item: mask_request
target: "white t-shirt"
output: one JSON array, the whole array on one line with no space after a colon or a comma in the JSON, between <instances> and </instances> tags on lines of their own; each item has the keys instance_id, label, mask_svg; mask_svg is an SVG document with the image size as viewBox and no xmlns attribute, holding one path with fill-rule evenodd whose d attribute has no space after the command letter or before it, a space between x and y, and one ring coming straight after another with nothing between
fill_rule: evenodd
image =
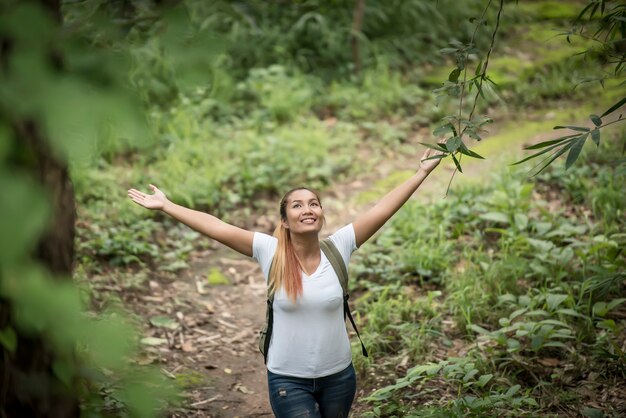
<instances>
[{"instance_id":1,"label":"white t-shirt","mask_svg":"<svg viewBox=\"0 0 626 418\"><path fill-rule=\"evenodd\" d=\"M303 293L293 304L282 288L275 293L273 304L273 327L267 359L267 368L272 372L280 375L307 378L316 378L330 375L346 369L352 361L350 345L343 314L343 292L338 277L321 249L321 260L317 270L310 276L302 273ZM253 242L253 257L259 262L267 282L272 260L277 247L277 238L266 234L255 232ZM338 249L347 267L351 254L356 248L355 234L352 224L347 224L329 237Z\"/></svg>"}]
</instances>

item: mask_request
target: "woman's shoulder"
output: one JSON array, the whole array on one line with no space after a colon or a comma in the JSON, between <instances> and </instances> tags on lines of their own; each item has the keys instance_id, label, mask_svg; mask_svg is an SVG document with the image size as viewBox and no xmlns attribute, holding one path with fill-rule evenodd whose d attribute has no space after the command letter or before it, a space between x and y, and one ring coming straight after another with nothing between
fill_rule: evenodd
<instances>
[{"instance_id":1,"label":"woman's shoulder","mask_svg":"<svg viewBox=\"0 0 626 418\"><path fill-rule=\"evenodd\" d=\"M340 228L328 237L335 245L340 251L344 250L348 254L352 253L356 248L356 239L354 229L352 223L350 223Z\"/></svg>"},{"instance_id":2,"label":"woman's shoulder","mask_svg":"<svg viewBox=\"0 0 626 418\"><path fill-rule=\"evenodd\" d=\"M267 244L271 245L277 243L277 238L273 236L263 232L255 231L254 233L253 242L262 245Z\"/></svg>"},{"instance_id":3,"label":"woman's shoulder","mask_svg":"<svg viewBox=\"0 0 626 418\"><path fill-rule=\"evenodd\" d=\"M257 260L263 264L271 260L277 247L277 239L271 235L261 232L254 232L253 243L253 258Z\"/></svg>"},{"instance_id":4,"label":"woman's shoulder","mask_svg":"<svg viewBox=\"0 0 626 418\"><path fill-rule=\"evenodd\" d=\"M328 239L334 240L339 239L345 237L349 238L350 236L354 236L354 228L352 222L341 227L334 232L330 235L329 234Z\"/></svg>"}]
</instances>

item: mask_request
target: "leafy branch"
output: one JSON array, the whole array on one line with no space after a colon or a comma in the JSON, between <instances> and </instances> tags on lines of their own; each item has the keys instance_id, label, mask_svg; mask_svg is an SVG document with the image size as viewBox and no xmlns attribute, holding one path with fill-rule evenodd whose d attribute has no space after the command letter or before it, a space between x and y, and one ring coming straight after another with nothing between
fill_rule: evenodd
<instances>
[{"instance_id":1,"label":"leafy branch","mask_svg":"<svg viewBox=\"0 0 626 418\"><path fill-rule=\"evenodd\" d=\"M598 81L604 88L604 81L609 78L619 79L622 75L626 61L626 3L603 0L592 0L581 11L573 23L579 23L587 16L588 22L592 22L598 11L597 28L591 36L586 33L586 23L581 23L581 26L561 34L566 36L567 43L571 43L570 36L577 36L594 41L599 44L607 56L607 63L614 66L612 75L599 78L588 78L581 82ZM618 118L610 122L605 122L601 119L611 114L626 104L626 97L622 97L600 116L590 114L590 119L594 126L593 128L569 125L563 126L555 126L554 129L569 129L575 131L576 133L539 143L525 148L527 150L542 150L513 164L517 165L545 154L550 154L531 169L530 172L540 167L533 175L537 175L558 158L567 152L566 163L566 169L576 162L585 143L589 137L598 147L600 143L600 130L610 125L626 120L620 114ZM585 55L594 49L590 48L580 53Z\"/></svg>"},{"instance_id":2,"label":"leafy branch","mask_svg":"<svg viewBox=\"0 0 626 418\"><path fill-rule=\"evenodd\" d=\"M524 148L527 150L533 150L542 149L542 150L515 163L512 165L517 165L545 154L552 152L551 154L530 170L532 171L541 166L533 175L537 175L559 157L569 151L566 160L566 169L573 165L578 158L583 147L588 138L591 137L592 141L599 147L600 143L600 130L610 125L625 121L622 114L615 120L609 122L605 122L601 119L609 115L617 110L626 103L626 96L612 106L600 116L594 114L590 115L590 119L594 126L594 128L579 126L555 126L554 129L569 129L578 133L564 136L546 141Z\"/></svg>"},{"instance_id":3,"label":"leafy branch","mask_svg":"<svg viewBox=\"0 0 626 418\"><path fill-rule=\"evenodd\" d=\"M451 184L457 171L462 173L461 159L465 155L472 158L485 159L469 149L463 140L465 135L478 141L482 139L481 135L484 131L483 126L492 122L491 118L485 116L477 119L473 118L479 98L486 99L482 89L485 81L495 86L494 82L487 74L489 60L495 44L495 40L499 29L504 4L504 0L500 0L494 28L491 35L491 39L485 59L479 62L474 72L474 76L468 79L468 62L471 54L478 54L479 52L475 45L475 40L479 27L486 24L485 16L492 4L492 0L489 0L478 19L472 19L476 24L469 43L465 44L457 41L451 42L450 47L440 50L444 54L454 54L456 66L449 75L447 80L441 88L433 92L454 97L459 97L458 116L449 116L442 118L448 122L432 131L434 136L447 135L451 136L436 144L421 144L444 153L430 158L430 159L443 158L450 155L455 165L455 169L451 177L447 188L446 195L448 194ZM467 118L463 118L463 104L467 86L469 92L474 86L476 90L473 104ZM463 80L459 81L460 74L463 73Z\"/></svg>"}]
</instances>

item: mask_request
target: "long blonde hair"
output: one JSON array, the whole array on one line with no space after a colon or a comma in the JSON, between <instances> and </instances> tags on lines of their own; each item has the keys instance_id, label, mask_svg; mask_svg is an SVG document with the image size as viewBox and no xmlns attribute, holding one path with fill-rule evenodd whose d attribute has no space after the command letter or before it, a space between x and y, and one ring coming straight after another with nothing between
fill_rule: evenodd
<instances>
[{"instance_id":1,"label":"long blonde hair","mask_svg":"<svg viewBox=\"0 0 626 418\"><path fill-rule=\"evenodd\" d=\"M282 222L287 220L286 208L290 195L294 192L300 190L307 190L314 194L319 201L319 195L314 191L305 187L298 187L287 192L281 200L280 205L280 213L281 221L274 231L274 235L278 241L277 248L273 260L269 280L269 287L271 292L275 292L282 287L290 299L295 302L298 297L302 295L303 288L302 283L302 266L295 252L291 238L290 230L284 227ZM321 221L323 225L326 220L322 217Z\"/></svg>"}]
</instances>

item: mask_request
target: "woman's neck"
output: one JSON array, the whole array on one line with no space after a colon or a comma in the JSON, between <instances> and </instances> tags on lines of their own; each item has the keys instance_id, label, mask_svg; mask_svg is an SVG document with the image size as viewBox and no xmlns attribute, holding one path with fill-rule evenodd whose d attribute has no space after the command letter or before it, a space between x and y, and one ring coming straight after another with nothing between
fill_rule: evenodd
<instances>
[{"instance_id":1,"label":"woman's neck","mask_svg":"<svg viewBox=\"0 0 626 418\"><path fill-rule=\"evenodd\" d=\"M315 259L319 257L320 253L320 249L319 240L317 234L312 234L300 235L292 234L291 239L294 250L297 256L300 260L302 262L311 258Z\"/></svg>"}]
</instances>

